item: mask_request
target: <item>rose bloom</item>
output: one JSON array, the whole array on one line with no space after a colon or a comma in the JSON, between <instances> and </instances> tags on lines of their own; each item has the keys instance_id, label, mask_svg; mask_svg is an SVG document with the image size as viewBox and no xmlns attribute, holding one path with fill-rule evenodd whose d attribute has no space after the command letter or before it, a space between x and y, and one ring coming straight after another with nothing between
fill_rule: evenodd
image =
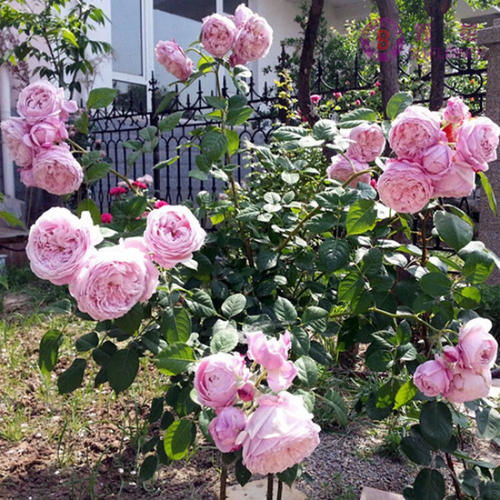
<instances>
[{"instance_id":1,"label":"rose bloom","mask_svg":"<svg viewBox=\"0 0 500 500\"><path fill-rule=\"evenodd\" d=\"M20 116L24 118L29 122L32 123L52 117L67 119L69 113L75 112L77 108L75 101L66 101L64 97L64 92L62 88L57 88L45 81L39 81L29 85L20 92L17 104L17 109Z\"/></svg>"},{"instance_id":2,"label":"rose bloom","mask_svg":"<svg viewBox=\"0 0 500 500\"><path fill-rule=\"evenodd\" d=\"M186 56L182 48L174 41L159 41L155 48L156 57L159 63L164 66L166 70L172 74L178 79L185 82L191 75L193 71L193 63L191 59Z\"/></svg>"},{"instance_id":3,"label":"rose bloom","mask_svg":"<svg viewBox=\"0 0 500 500\"><path fill-rule=\"evenodd\" d=\"M31 168L29 169L21 169L19 170L20 174L20 179L23 184L27 187L37 187L33 176L33 172Z\"/></svg>"},{"instance_id":4,"label":"rose bloom","mask_svg":"<svg viewBox=\"0 0 500 500\"><path fill-rule=\"evenodd\" d=\"M377 124L364 123L351 129L349 134L349 138L352 142L347 151L347 156L360 162L368 163L373 161L382 154L385 148L386 141L381 127Z\"/></svg>"},{"instance_id":5,"label":"rose bloom","mask_svg":"<svg viewBox=\"0 0 500 500\"><path fill-rule=\"evenodd\" d=\"M439 143L424 151L422 158L422 165L425 171L430 174L439 174L445 172L450 166L453 155L452 149L447 145Z\"/></svg>"},{"instance_id":6,"label":"rose bloom","mask_svg":"<svg viewBox=\"0 0 500 500\"><path fill-rule=\"evenodd\" d=\"M452 97L447 100L447 105L443 113L444 120L450 123L457 124L469 118L471 115L468 107L460 97Z\"/></svg>"},{"instance_id":7,"label":"rose bloom","mask_svg":"<svg viewBox=\"0 0 500 500\"><path fill-rule=\"evenodd\" d=\"M31 147L24 142L24 137L28 130L28 128L23 120L19 118L12 118L1 122L2 137L6 144L13 159L17 166L25 168L31 166L33 159L34 153Z\"/></svg>"},{"instance_id":8,"label":"rose bloom","mask_svg":"<svg viewBox=\"0 0 500 500\"><path fill-rule=\"evenodd\" d=\"M204 243L206 234L199 222L187 207L181 206L166 205L158 209L152 210L148 215L144 237L149 249L152 253L153 259L160 265L168 269L172 268L177 264L192 258L194 252L200 249Z\"/></svg>"},{"instance_id":9,"label":"rose bloom","mask_svg":"<svg viewBox=\"0 0 500 500\"><path fill-rule=\"evenodd\" d=\"M236 440L242 430L243 431L246 425L246 414L241 410L234 407L224 407L210 423L208 427L209 432L219 450L224 453L229 453L237 450L241 448L241 444L236 444Z\"/></svg>"},{"instance_id":10,"label":"rose bloom","mask_svg":"<svg viewBox=\"0 0 500 500\"><path fill-rule=\"evenodd\" d=\"M219 352L202 359L196 369L194 381L194 387L196 391L198 399L203 405L216 409L232 405L235 401L237 397L239 388L245 384L250 376L250 372L246 366L243 357L236 353L231 354Z\"/></svg>"},{"instance_id":11,"label":"rose bloom","mask_svg":"<svg viewBox=\"0 0 500 500\"><path fill-rule=\"evenodd\" d=\"M460 330L458 345L462 355L462 363L463 367L475 370L489 369L493 366L497 358L498 344L495 338L489 333L492 327L491 321L484 318L476 318L466 323Z\"/></svg>"},{"instance_id":12,"label":"rose bloom","mask_svg":"<svg viewBox=\"0 0 500 500\"><path fill-rule=\"evenodd\" d=\"M398 212L403 213L415 213L421 210L430 200L433 194L433 187L428 177L421 169L418 164L413 163L403 160L388 160L388 167L380 177L377 184L377 189L381 200L385 205Z\"/></svg>"},{"instance_id":13,"label":"rose bloom","mask_svg":"<svg viewBox=\"0 0 500 500\"><path fill-rule=\"evenodd\" d=\"M136 303L148 301L156 289L158 282L158 271L145 253L140 250L139 242L133 241L137 238L131 238L132 241L122 240L118 246L101 248L87 260L78 273L70 283L69 288L70 293L76 300L80 310L90 315L94 320L101 321L119 318L131 310Z\"/></svg>"},{"instance_id":14,"label":"rose bloom","mask_svg":"<svg viewBox=\"0 0 500 500\"><path fill-rule=\"evenodd\" d=\"M315 105L319 104L322 98L322 96L317 94L314 94L310 96L310 102Z\"/></svg>"},{"instance_id":15,"label":"rose bloom","mask_svg":"<svg viewBox=\"0 0 500 500\"><path fill-rule=\"evenodd\" d=\"M231 67L234 67L238 65L245 65L247 61L246 61L234 53L232 53L229 58L229 63Z\"/></svg>"},{"instance_id":16,"label":"rose bloom","mask_svg":"<svg viewBox=\"0 0 500 500\"><path fill-rule=\"evenodd\" d=\"M489 368L478 373L472 370L458 370L453 373L448 390L442 395L451 402L458 403L463 403L488 396L491 385L491 373Z\"/></svg>"},{"instance_id":17,"label":"rose bloom","mask_svg":"<svg viewBox=\"0 0 500 500\"><path fill-rule=\"evenodd\" d=\"M238 32L234 45L233 50L236 55L239 59L247 62L256 60L266 56L269 51L273 38L273 30L266 20L261 16L254 14L248 19Z\"/></svg>"},{"instance_id":18,"label":"rose bloom","mask_svg":"<svg viewBox=\"0 0 500 500\"><path fill-rule=\"evenodd\" d=\"M223 57L232 47L236 37L237 29L233 21L227 17L217 14L213 14L204 18L201 31L201 42L206 51L215 57Z\"/></svg>"},{"instance_id":19,"label":"rose bloom","mask_svg":"<svg viewBox=\"0 0 500 500\"><path fill-rule=\"evenodd\" d=\"M138 188L141 189L148 189L148 185L145 183L141 182L138 180L134 181L132 183L133 186Z\"/></svg>"},{"instance_id":20,"label":"rose bloom","mask_svg":"<svg viewBox=\"0 0 500 500\"><path fill-rule=\"evenodd\" d=\"M254 12L244 4L242 2L236 9L234 13L233 20L237 28L241 28L245 24L248 19L254 15Z\"/></svg>"},{"instance_id":21,"label":"rose bloom","mask_svg":"<svg viewBox=\"0 0 500 500\"><path fill-rule=\"evenodd\" d=\"M37 186L55 195L64 195L72 193L78 190L83 180L83 169L70 152L66 144L52 146L51 148L42 150L33 160L33 178Z\"/></svg>"},{"instance_id":22,"label":"rose bloom","mask_svg":"<svg viewBox=\"0 0 500 500\"><path fill-rule=\"evenodd\" d=\"M263 474L280 473L300 462L312 453L319 443L319 437L320 427L312 421L312 416L305 407L302 397L282 391L279 395L264 395L258 401L258 407L249 418L245 429L238 438L237 443L241 443L243 448L243 464L254 474Z\"/></svg>"},{"instance_id":23,"label":"rose bloom","mask_svg":"<svg viewBox=\"0 0 500 500\"><path fill-rule=\"evenodd\" d=\"M84 211L79 219L66 208L58 207L53 207L40 216L30 229L26 251L33 273L40 278L48 280L56 285L68 284L75 276L87 257L95 251L94 246L100 243L103 239L98 227L93 225L89 212Z\"/></svg>"},{"instance_id":24,"label":"rose bloom","mask_svg":"<svg viewBox=\"0 0 500 500\"><path fill-rule=\"evenodd\" d=\"M442 357L443 361L444 361L451 364L456 363L461 360L461 353L459 349L457 347L453 346L445 346L443 349L443 353Z\"/></svg>"},{"instance_id":25,"label":"rose bloom","mask_svg":"<svg viewBox=\"0 0 500 500\"><path fill-rule=\"evenodd\" d=\"M328 178L344 183L356 173L369 169L369 165L350 158L347 158L340 154L333 157L330 165L327 169L327 174ZM370 184L370 173L367 172L353 179L349 184L350 187L356 188L359 182Z\"/></svg>"},{"instance_id":26,"label":"rose bloom","mask_svg":"<svg viewBox=\"0 0 500 500\"><path fill-rule=\"evenodd\" d=\"M118 186L111 188L109 191L110 196L118 196L124 194L126 194L128 191L129 190L125 187L121 186Z\"/></svg>"},{"instance_id":27,"label":"rose bloom","mask_svg":"<svg viewBox=\"0 0 500 500\"><path fill-rule=\"evenodd\" d=\"M458 130L457 137L456 150L464 161L468 163L476 171L484 171L488 170L488 163L497 160L497 149L499 145L500 137L500 127L487 117L480 117L466 120Z\"/></svg>"},{"instance_id":28,"label":"rose bloom","mask_svg":"<svg viewBox=\"0 0 500 500\"><path fill-rule=\"evenodd\" d=\"M169 203L163 200L156 200L154 204L154 208L156 209L160 208L164 206L168 206L169 204Z\"/></svg>"},{"instance_id":29,"label":"rose bloom","mask_svg":"<svg viewBox=\"0 0 500 500\"><path fill-rule=\"evenodd\" d=\"M45 120L32 125L28 133L24 137L24 141L26 145L32 148L46 148L51 147L54 143L58 143L68 138L68 133L63 121L55 117L50 117Z\"/></svg>"},{"instance_id":30,"label":"rose bloom","mask_svg":"<svg viewBox=\"0 0 500 500\"><path fill-rule=\"evenodd\" d=\"M145 175L136 179L137 182L140 182L144 184L151 185L153 184L153 178L151 175L147 174L145 174Z\"/></svg>"},{"instance_id":31,"label":"rose bloom","mask_svg":"<svg viewBox=\"0 0 500 500\"><path fill-rule=\"evenodd\" d=\"M113 217L111 213L102 213L101 216L101 222L104 224L108 224L112 222L113 218Z\"/></svg>"},{"instance_id":32,"label":"rose bloom","mask_svg":"<svg viewBox=\"0 0 500 500\"><path fill-rule=\"evenodd\" d=\"M431 177L434 191L433 197L461 197L468 196L473 192L475 185L475 172L471 169L469 165L461 160L459 155L455 154L449 168L441 174L437 175Z\"/></svg>"},{"instance_id":33,"label":"rose bloom","mask_svg":"<svg viewBox=\"0 0 500 500\"><path fill-rule=\"evenodd\" d=\"M440 128L440 121L438 115L421 106L415 105L409 107L396 118L393 123L390 131L389 138L390 145L399 159L416 160L420 159L424 151L436 143L443 137Z\"/></svg>"},{"instance_id":34,"label":"rose bloom","mask_svg":"<svg viewBox=\"0 0 500 500\"><path fill-rule=\"evenodd\" d=\"M434 397L444 393L448 390L451 378L451 373L440 360L429 360L418 366L413 376L414 383L421 392L427 396Z\"/></svg>"}]
</instances>

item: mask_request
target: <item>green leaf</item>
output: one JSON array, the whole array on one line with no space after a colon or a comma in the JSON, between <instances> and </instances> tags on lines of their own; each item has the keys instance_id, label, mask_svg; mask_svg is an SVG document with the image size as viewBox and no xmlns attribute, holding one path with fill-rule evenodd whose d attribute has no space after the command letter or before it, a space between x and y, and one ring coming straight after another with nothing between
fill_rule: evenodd
<instances>
[{"instance_id":1,"label":"green leaf","mask_svg":"<svg viewBox=\"0 0 500 500\"><path fill-rule=\"evenodd\" d=\"M186 303L188 307L195 315L203 317L216 316L217 312L215 311L213 303L209 294L201 290L197 290L190 299L186 299Z\"/></svg>"},{"instance_id":2,"label":"green leaf","mask_svg":"<svg viewBox=\"0 0 500 500\"><path fill-rule=\"evenodd\" d=\"M390 120L394 120L398 114L402 112L413 103L413 95L409 92L398 92L392 96L387 105L386 112L387 115Z\"/></svg>"},{"instance_id":3,"label":"green leaf","mask_svg":"<svg viewBox=\"0 0 500 500\"><path fill-rule=\"evenodd\" d=\"M500 497L500 482L491 482L491 481L480 485L480 500L498 500Z\"/></svg>"},{"instance_id":4,"label":"green leaf","mask_svg":"<svg viewBox=\"0 0 500 500\"><path fill-rule=\"evenodd\" d=\"M149 415L148 420L151 423L153 423L160 419L162 415L164 407L164 398L162 397L155 397L157 398L153 398Z\"/></svg>"},{"instance_id":5,"label":"green leaf","mask_svg":"<svg viewBox=\"0 0 500 500\"><path fill-rule=\"evenodd\" d=\"M251 478L252 474L243 464L241 458L236 462L235 467L235 472L236 478L241 487L245 486Z\"/></svg>"},{"instance_id":6,"label":"green leaf","mask_svg":"<svg viewBox=\"0 0 500 500\"><path fill-rule=\"evenodd\" d=\"M216 161L222 157L227 150L228 145L228 141L225 135L219 131L213 130L204 135L201 142L201 152L212 161Z\"/></svg>"},{"instance_id":7,"label":"green leaf","mask_svg":"<svg viewBox=\"0 0 500 500\"><path fill-rule=\"evenodd\" d=\"M270 250L266 248L261 248L257 255L257 269L260 271L265 271L273 268L278 264L279 254Z\"/></svg>"},{"instance_id":8,"label":"green leaf","mask_svg":"<svg viewBox=\"0 0 500 500\"><path fill-rule=\"evenodd\" d=\"M76 210L77 216L81 216L82 212L87 211L90 213L92 220L95 224L101 224L101 215L99 209L93 200L89 199L83 199L78 205Z\"/></svg>"},{"instance_id":9,"label":"green leaf","mask_svg":"<svg viewBox=\"0 0 500 500\"><path fill-rule=\"evenodd\" d=\"M99 338L96 332L90 332L79 337L75 342L75 347L78 352L83 352L88 351L98 346Z\"/></svg>"},{"instance_id":10,"label":"green leaf","mask_svg":"<svg viewBox=\"0 0 500 500\"><path fill-rule=\"evenodd\" d=\"M281 176L281 180L287 184L292 185L296 184L300 179L300 175L298 173L290 172L282 172L280 178Z\"/></svg>"},{"instance_id":11,"label":"green leaf","mask_svg":"<svg viewBox=\"0 0 500 500\"><path fill-rule=\"evenodd\" d=\"M142 481L147 481L151 479L154 475L157 469L159 463L157 455L153 454L146 457L141 465L139 472L139 479Z\"/></svg>"},{"instance_id":12,"label":"green leaf","mask_svg":"<svg viewBox=\"0 0 500 500\"><path fill-rule=\"evenodd\" d=\"M147 199L142 196L135 196L126 202L126 204L124 208L127 215L132 218L140 217L144 212L147 206Z\"/></svg>"},{"instance_id":13,"label":"green leaf","mask_svg":"<svg viewBox=\"0 0 500 500\"><path fill-rule=\"evenodd\" d=\"M343 114L339 123L338 126L341 127L345 126L347 122L368 121L372 122L377 120L378 116L375 110L364 108L359 108L349 112Z\"/></svg>"},{"instance_id":14,"label":"green leaf","mask_svg":"<svg viewBox=\"0 0 500 500\"><path fill-rule=\"evenodd\" d=\"M95 109L104 108L110 105L118 94L118 90L110 88L97 88L90 91L87 103L87 109Z\"/></svg>"},{"instance_id":15,"label":"green leaf","mask_svg":"<svg viewBox=\"0 0 500 500\"><path fill-rule=\"evenodd\" d=\"M347 233L349 236L363 234L373 229L376 224L377 212L374 207L375 203L371 200L359 199L351 205L347 215L346 224Z\"/></svg>"},{"instance_id":16,"label":"green leaf","mask_svg":"<svg viewBox=\"0 0 500 500\"><path fill-rule=\"evenodd\" d=\"M322 400L328 407L334 413L328 417L335 421L341 426L345 426L349 423L348 414L348 410L344 400L340 394L333 389L329 389Z\"/></svg>"},{"instance_id":17,"label":"green leaf","mask_svg":"<svg viewBox=\"0 0 500 500\"><path fill-rule=\"evenodd\" d=\"M328 239L321 243L318 252L319 257L318 266L318 270L329 273L343 268L348 265L350 248L347 241L339 239Z\"/></svg>"},{"instance_id":18,"label":"green leaf","mask_svg":"<svg viewBox=\"0 0 500 500\"><path fill-rule=\"evenodd\" d=\"M318 377L318 367L316 363L313 359L308 356L302 356L294 362L295 366L297 367L298 373L298 377L301 382L308 387L312 387L316 384Z\"/></svg>"},{"instance_id":19,"label":"green leaf","mask_svg":"<svg viewBox=\"0 0 500 500\"><path fill-rule=\"evenodd\" d=\"M139 367L139 357L137 351L134 349L122 349L115 352L111 357L106 367L107 371L108 379L110 385L116 393L126 390L133 382L137 374Z\"/></svg>"},{"instance_id":20,"label":"green leaf","mask_svg":"<svg viewBox=\"0 0 500 500\"><path fill-rule=\"evenodd\" d=\"M166 110L170 104L175 98L178 94L174 91L170 91L172 92L167 92L160 102L156 109L156 114L159 114Z\"/></svg>"},{"instance_id":21,"label":"green leaf","mask_svg":"<svg viewBox=\"0 0 500 500\"><path fill-rule=\"evenodd\" d=\"M415 496L415 498L423 500L441 500L445 497L446 491L445 482L441 473L436 470L426 468L421 470L417 476L413 485Z\"/></svg>"},{"instance_id":22,"label":"green leaf","mask_svg":"<svg viewBox=\"0 0 500 500\"><path fill-rule=\"evenodd\" d=\"M325 119L321 119L316 122L313 127L313 137L319 140L333 141L338 132L336 124L333 120Z\"/></svg>"},{"instance_id":23,"label":"green leaf","mask_svg":"<svg viewBox=\"0 0 500 500\"><path fill-rule=\"evenodd\" d=\"M286 484L291 488L293 484L297 477L299 469L299 465L297 464L282 472L277 474L279 480L280 480Z\"/></svg>"},{"instance_id":24,"label":"green leaf","mask_svg":"<svg viewBox=\"0 0 500 500\"><path fill-rule=\"evenodd\" d=\"M75 119L74 124L74 125L78 132L82 134L87 135L89 132L89 116L88 112L84 111Z\"/></svg>"},{"instance_id":25,"label":"green leaf","mask_svg":"<svg viewBox=\"0 0 500 500\"><path fill-rule=\"evenodd\" d=\"M43 336L40 342L39 350L38 365L42 373L46 375L52 371L57 363L58 359L59 349L63 341L63 334L57 330L48 330Z\"/></svg>"},{"instance_id":26,"label":"green leaf","mask_svg":"<svg viewBox=\"0 0 500 500\"><path fill-rule=\"evenodd\" d=\"M178 342L182 343L187 341L191 335L192 327L190 315L185 308L176 308L172 309L167 309L162 317L161 328L164 337L170 345L171 344Z\"/></svg>"},{"instance_id":27,"label":"green leaf","mask_svg":"<svg viewBox=\"0 0 500 500\"><path fill-rule=\"evenodd\" d=\"M423 291L432 297L436 297L445 296L449 294L452 284L448 277L444 274L440 272L433 272L423 275L420 281L420 285Z\"/></svg>"},{"instance_id":28,"label":"green leaf","mask_svg":"<svg viewBox=\"0 0 500 500\"><path fill-rule=\"evenodd\" d=\"M0 211L0 218L4 220L10 225L16 227L20 227L24 228L25 226L23 222L21 220L11 213L6 211Z\"/></svg>"},{"instance_id":29,"label":"green leaf","mask_svg":"<svg viewBox=\"0 0 500 500\"><path fill-rule=\"evenodd\" d=\"M452 248L457 251L461 249L471 241L473 237L473 227L459 217L448 212L439 211L434 214L434 223L437 231L441 239Z\"/></svg>"},{"instance_id":30,"label":"green leaf","mask_svg":"<svg viewBox=\"0 0 500 500\"><path fill-rule=\"evenodd\" d=\"M227 147L228 151L228 155L231 156L235 154L238 150L240 145L240 141L238 133L234 130L229 129L225 129L225 131L224 132L228 141L228 145Z\"/></svg>"},{"instance_id":31,"label":"green leaf","mask_svg":"<svg viewBox=\"0 0 500 500\"><path fill-rule=\"evenodd\" d=\"M101 162L93 165L88 168L85 172L85 181L87 184L91 184L105 177L111 169L111 165L105 162Z\"/></svg>"},{"instance_id":32,"label":"green leaf","mask_svg":"<svg viewBox=\"0 0 500 500\"><path fill-rule=\"evenodd\" d=\"M212 353L223 352L231 352L238 345L238 333L235 327L226 321L218 320L214 326L214 332L210 344L210 349Z\"/></svg>"},{"instance_id":33,"label":"green leaf","mask_svg":"<svg viewBox=\"0 0 500 500\"><path fill-rule=\"evenodd\" d=\"M70 393L82 385L85 369L87 363L85 359L81 358L76 358L73 362L71 366L59 375L57 383L59 392L61 394L65 394Z\"/></svg>"},{"instance_id":34,"label":"green leaf","mask_svg":"<svg viewBox=\"0 0 500 500\"><path fill-rule=\"evenodd\" d=\"M166 167L171 165L181 158L177 155L167 160L157 163L153 168L158 170Z\"/></svg>"},{"instance_id":35,"label":"green leaf","mask_svg":"<svg viewBox=\"0 0 500 500\"><path fill-rule=\"evenodd\" d=\"M420 428L422 435L429 444L438 448L446 446L449 442L452 436L453 429L451 412L445 403L441 402L429 402L423 405L420 416Z\"/></svg>"},{"instance_id":36,"label":"green leaf","mask_svg":"<svg viewBox=\"0 0 500 500\"><path fill-rule=\"evenodd\" d=\"M488 178L484 172L479 172L479 175L484 193L486 194L489 206L492 212L497 216L497 203L495 194L491 185Z\"/></svg>"},{"instance_id":37,"label":"green leaf","mask_svg":"<svg viewBox=\"0 0 500 500\"><path fill-rule=\"evenodd\" d=\"M500 414L497 410L488 407L476 412L476 421L479 434L482 439L490 439L490 440L499 438L500 434Z\"/></svg>"},{"instance_id":38,"label":"green leaf","mask_svg":"<svg viewBox=\"0 0 500 500\"><path fill-rule=\"evenodd\" d=\"M62 37L62 38L68 42L72 45L77 48L79 47L76 37L71 31L66 28L61 29Z\"/></svg>"},{"instance_id":39,"label":"green leaf","mask_svg":"<svg viewBox=\"0 0 500 500\"><path fill-rule=\"evenodd\" d=\"M273 308L276 315L277 319L283 323L294 323L297 319L297 312L295 308L291 302L287 299L282 297L278 297L275 302Z\"/></svg>"},{"instance_id":40,"label":"green leaf","mask_svg":"<svg viewBox=\"0 0 500 500\"><path fill-rule=\"evenodd\" d=\"M430 465L432 457L430 448L417 432L413 432L412 434L403 438L400 445L402 450L409 459L416 463L420 465Z\"/></svg>"},{"instance_id":41,"label":"green leaf","mask_svg":"<svg viewBox=\"0 0 500 500\"><path fill-rule=\"evenodd\" d=\"M166 117L161 120L158 125L159 130L162 132L170 131L177 127L183 115L184 111L178 111L170 114Z\"/></svg>"},{"instance_id":42,"label":"green leaf","mask_svg":"<svg viewBox=\"0 0 500 500\"><path fill-rule=\"evenodd\" d=\"M204 96L204 98L208 105L216 109L224 110L227 108L228 102L226 98L217 96L213 96L207 95L209 96Z\"/></svg>"},{"instance_id":43,"label":"green leaf","mask_svg":"<svg viewBox=\"0 0 500 500\"><path fill-rule=\"evenodd\" d=\"M395 396L395 400L394 409L398 409L412 400L416 395L418 391L415 386L411 380L409 380L402 385L397 391Z\"/></svg>"},{"instance_id":44,"label":"green leaf","mask_svg":"<svg viewBox=\"0 0 500 500\"><path fill-rule=\"evenodd\" d=\"M244 123L251 117L253 113L253 109L250 107L244 107L242 108L230 108L227 115L227 123L232 126L240 125Z\"/></svg>"},{"instance_id":45,"label":"green leaf","mask_svg":"<svg viewBox=\"0 0 500 500\"><path fill-rule=\"evenodd\" d=\"M180 460L188 454L190 446L194 443L196 433L196 429L193 421L182 419L174 422L168 427L164 434L164 449L167 456L173 460Z\"/></svg>"},{"instance_id":46,"label":"green leaf","mask_svg":"<svg viewBox=\"0 0 500 500\"><path fill-rule=\"evenodd\" d=\"M135 333L139 328L141 324L142 320L144 316L144 310L142 304L136 304L132 309L123 316L114 320L113 325L123 331L131 335Z\"/></svg>"},{"instance_id":47,"label":"green leaf","mask_svg":"<svg viewBox=\"0 0 500 500\"><path fill-rule=\"evenodd\" d=\"M185 344L179 343L175 343L168 346L160 352L156 360L156 364L160 372L170 376L179 374L185 371L188 366L195 361L194 354L192 348Z\"/></svg>"},{"instance_id":48,"label":"green leaf","mask_svg":"<svg viewBox=\"0 0 500 500\"><path fill-rule=\"evenodd\" d=\"M487 280L495 268L495 260L485 251L476 250L478 251L469 252L465 258L465 263L463 269L463 275L470 283L475 284L482 283Z\"/></svg>"},{"instance_id":49,"label":"green leaf","mask_svg":"<svg viewBox=\"0 0 500 500\"><path fill-rule=\"evenodd\" d=\"M230 318L236 316L245 310L247 299L243 294L234 294L236 295L229 296L223 303L221 307L222 313L225 317Z\"/></svg>"}]
</instances>

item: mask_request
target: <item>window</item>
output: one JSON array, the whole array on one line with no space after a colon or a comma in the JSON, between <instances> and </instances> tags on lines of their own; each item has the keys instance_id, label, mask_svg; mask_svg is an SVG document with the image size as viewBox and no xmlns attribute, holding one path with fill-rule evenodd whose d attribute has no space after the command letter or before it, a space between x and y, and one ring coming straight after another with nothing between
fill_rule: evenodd
<instances>
[{"instance_id":1,"label":"window","mask_svg":"<svg viewBox=\"0 0 500 500\"><path fill-rule=\"evenodd\" d=\"M227 13L232 14L239 5L243 3L243 4L248 5L248 1L236 0L223 0L223 12Z\"/></svg>"},{"instance_id":2,"label":"window","mask_svg":"<svg viewBox=\"0 0 500 500\"><path fill-rule=\"evenodd\" d=\"M154 10L176 15L188 19L200 22L204 17L209 15L216 11L216 0L154 0Z\"/></svg>"},{"instance_id":3,"label":"window","mask_svg":"<svg viewBox=\"0 0 500 500\"><path fill-rule=\"evenodd\" d=\"M142 11L141 0L112 0L112 44L114 52L113 63L113 71L133 75L143 75L143 47L142 24Z\"/></svg>"}]
</instances>

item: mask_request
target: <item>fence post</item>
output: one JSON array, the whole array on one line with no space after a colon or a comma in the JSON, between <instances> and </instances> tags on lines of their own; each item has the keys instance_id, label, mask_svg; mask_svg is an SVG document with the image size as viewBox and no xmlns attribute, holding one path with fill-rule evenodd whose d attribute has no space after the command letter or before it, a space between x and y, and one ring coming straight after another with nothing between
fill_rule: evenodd
<instances>
[{"instance_id":1,"label":"fence post","mask_svg":"<svg viewBox=\"0 0 500 500\"><path fill-rule=\"evenodd\" d=\"M496 19L493 27L483 29L478 32L478 44L488 47L488 77L486 99L486 115L496 123L500 125L500 80L497 75L500 75L500 19ZM486 196L482 193L480 203L480 223L479 228L481 241L485 243L486 247L490 249L497 254L500 254L500 217L494 215L489 209ZM491 164L488 174L489 179L496 194L500 196L500 159ZM495 270L490 281L492 284L500 284L500 274L499 270Z\"/></svg>"},{"instance_id":2,"label":"fence post","mask_svg":"<svg viewBox=\"0 0 500 500\"><path fill-rule=\"evenodd\" d=\"M150 120L149 126L158 127L159 117L156 111L157 109L157 101L158 81L155 79L154 72L152 72L151 80L149 82L149 88L151 103L151 111L149 116ZM156 198L160 198L160 169L153 169L153 180L154 194ZM154 148L152 153L153 157L153 166L160 162L160 155L159 142Z\"/></svg>"}]
</instances>

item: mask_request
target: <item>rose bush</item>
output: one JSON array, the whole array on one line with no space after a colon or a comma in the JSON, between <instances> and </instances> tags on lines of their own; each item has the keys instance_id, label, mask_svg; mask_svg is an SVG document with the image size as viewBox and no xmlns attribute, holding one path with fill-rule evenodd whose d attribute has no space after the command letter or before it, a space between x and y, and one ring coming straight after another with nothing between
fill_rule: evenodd
<instances>
[{"instance_id":1,"label":"rose bush","mask_svg":"<svg viewBox=\"0 0 500 500\"><path fill-rule=\"evenodd\" d=\"M199 151L193 176L204 181L212 177L225 182L221 197L202 191L189 206L172 206L150 194L149 179L132 179L119 174L120 185L113 186L111 212L103 215L89 198L76 207L79 214L89 210L95 225L101 223L102 242L93 237L93 225L74 216L46 213L30 231L30 256L35 273L67 284L82 317L95 321L93 330L76 340L77 359L57 377L62 395L78 389L90 377L89 362L98 365L94 386L109 384L116 394L126 390L135 380L141 366L152 361L158 369L163 387L151 404L148 419L150 436L139 447L144 459L139 475L142 482L152 478L158 466L188 457L201 441L211 441L223 453L222 478L233 463L237 480L244 485L253 473L274 474L290 484L300 473L299 462L315 450L319 440L318 408L326 409L330 419L344 426L358 411L374 419L400 418L402 423L401 450L423 468L405 495L416 499L431 484L433 498L445 497L444 470L450 475L456 495L483 496L498 489L498 473L490 463L469 457L460 430L474 416L480 437L493 438L500 418L488 396L498 343L488 332L490 324L475 313L481 302L480 286L498 264L498 258L475 239L471 218L441 195L470 191L477 174L493 210L495 200L484 171L498 137L496 126L482 119L451 120L411 104L411 95L398 94L389 102L386 121L375 111L361 108L334 120L322 119L313 126L274 126L269 144L241 143L235 129L253 113L245 96L248 69L234 63L234 55L247 61L266 52L272 38L269 26L245 7L239 7L233 20L239 33L224 58L206 55L195 69L179 46L173 52L156 50L168 69L188 85L205 76L225 70L235 83L235 95L206 96L208 125L195 131L192 142ZM364 374L355 380L360 389L349 407L341 384L322 385L323 378L359 346ZM69 138L88 185L113 172L98 153L86 150ZM153 149L161 132L174 128L182 116L160 112L160 123L127 145L137 156ZM45 334L40 347L40 368L45 374L56 368L62 334ZM110 105L114 95L109 89L96 89L88 97L94 107ZM473 137L482 147L461 157L460 136ZM334 153L333 163L346 164L347 175L333 175L329 157ZM90 106L77 117L76 126L82 134ZM450 141L444 130L449 123L458 143ZM165 110L175 94L169 93L159 108ZM244 181L236 183L235 170L244 169ZM236 153L245 153L245 164L236 164ZM240 51L238 39L253 42ZM386 138L393 150L383 157ZM461 473L454 466L459 459L465 467ZM47 176L50 189L58 180ZM168 168L168 160L155 168Z\"/></svg>"}]
</instances>

